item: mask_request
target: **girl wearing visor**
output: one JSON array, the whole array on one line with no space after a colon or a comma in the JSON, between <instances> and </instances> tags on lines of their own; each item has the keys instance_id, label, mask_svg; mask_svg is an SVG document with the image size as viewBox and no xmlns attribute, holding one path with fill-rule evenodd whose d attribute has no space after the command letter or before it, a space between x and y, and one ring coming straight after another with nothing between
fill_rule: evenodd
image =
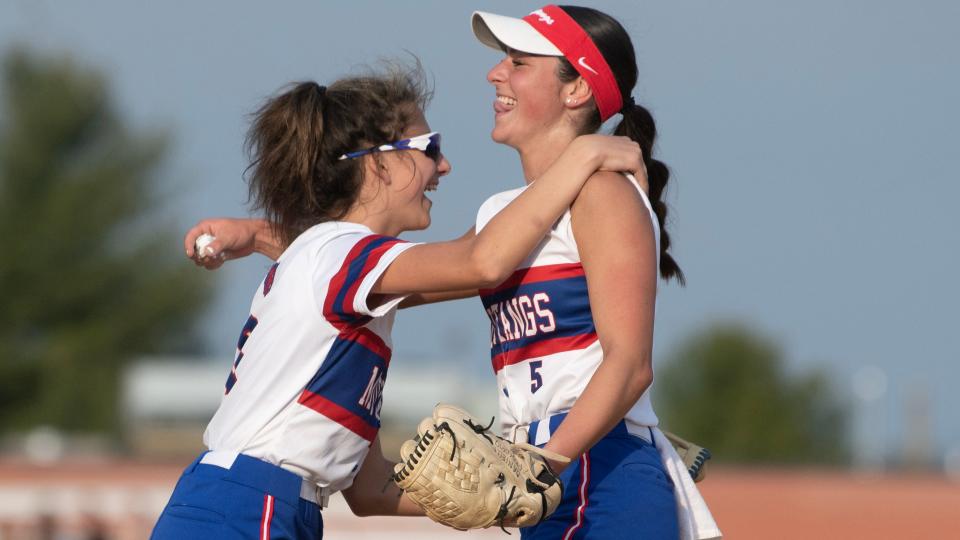
<instances>
[{"instance_id":1,"label":"girl wearing visor","mask_svg":"<svg viewBox=\"0 0 960 540\"><path fill-rule=\"evenodd\" d=\"M435 189L452 168L440 150L440 134L431 131L423 114L428 97L419 68L393 73L343 79L326 87L310 82L296 84L266 102L256 115L247 140L251 158L249 190L256 207L264 211L268 219L238 230L248 238L269 237L271 245L247 245L215 224L200 230L219 236L213 245L193 254L193 242L200 233L188 234L187 252L212 264L224 250L237 255L258 248L277 260L256 290L219 406L204 435L205 451L185 470L153 532L153 538L318 538L323 534L319 509L328 495L339 490L357 515L424 513L392 484L384 485L394 466L383 458L378 439L382 393L391 355L391 330L396 309L408 296L438 290L475 290L502 282L520 264L576 197L585 181L598 170L644 172L640 146L626 138L592 135L578 138L540 177L538 183L478 233L444 243L412 244L395 237L402 232L428 227L432 202L424 194Z\"/></svg>"},{"instance_id":2,"label":"girl wearing visor","mask_svg":"<svg viewBox=\"0 0 960 540\"><path fill-rule=\"evenodd\" d=\"M520 19L481 12L473 13L473 32L482 43L507 54L486 76L495 89L493 140L518 150L526 187L492 196L479 210L475 230L483 232L508 205L537 185L531 181L540 177L578 136L596 132L606 120L621 116L613 132L637 141L643 150L647 177L630 178L615 172L596 172L536 251L502 285L479 292L492 324L492 361L500 389L500 411L506 432L526 433L530 442L571 458L572 465L551 464L563 472L564 498L557 511L540 525L522 530L523 539L715 538L721 534L676 453L660 430L651 402L653 330L658 276L683 283L683 273L669 252L670 240L664 227L667 209L661 199L669 176L668 167L651 156L657 129L649 112L630 97L638 76L633 44L623 27L608 15L589 8L548 5ZM548 299L549 315L521 325L512 315L515 307L536 298Z\"/></svg>"},{"instance_id":3,"label":"girl wearing visor","mask_svg":"<svg viewBox=\"0 0 960 540\"><path fill-rule=\"evenodd\" d=\"M557 511L540 525L520 530L524 539L715 538L721 534L677 454L658 428L651 402L653 329L658 277L683 281L682 272L669 252L670 240L664 227L667 209L661 199L669 176L668 167L651 156L657 129L649 112L630 97L638 76L633 44L622 26L610 16L590 8L550 5L519 19L477 11L472 17L473 32L483 44L507 54L486 76L495 89L493 140L518 150L525 187L492 196L479 209L475 230L482 235L515 203L539 186L545 172L554 169L580 136L596 132L606 120L621 116L613 132L640 143L647 172L632 179L614 172L596 172L531 255L501 284L478 291L491 322L491 358L499 389L500 417L505 437L519 437L573 459L571 464L552 463L564 482L564 498ZM419 296L420 303L477 295L477 290L467 289ZM240 222L207 222L238 230L252 225ZM254 243L249 233L243 245Z\"/></svg>"}]
</instances>

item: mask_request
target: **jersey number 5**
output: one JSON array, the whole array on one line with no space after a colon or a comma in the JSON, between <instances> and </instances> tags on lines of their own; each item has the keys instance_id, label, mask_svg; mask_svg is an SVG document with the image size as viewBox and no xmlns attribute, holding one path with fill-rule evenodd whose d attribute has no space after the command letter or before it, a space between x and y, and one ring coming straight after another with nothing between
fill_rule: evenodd
<instances>
[{"instance_id":1,"label":"jersey number 5","mask_svg":"<svg viewBox=\"0 0 960 540\"><path fill-rule=\"evenodd\" d=\"M538 371L542 366L542 361L538 360L539 361L531 361L529 364L531 376L531 393L534 393L542 387L543 383L542 375Z\"/></svg>"}]
</instances>

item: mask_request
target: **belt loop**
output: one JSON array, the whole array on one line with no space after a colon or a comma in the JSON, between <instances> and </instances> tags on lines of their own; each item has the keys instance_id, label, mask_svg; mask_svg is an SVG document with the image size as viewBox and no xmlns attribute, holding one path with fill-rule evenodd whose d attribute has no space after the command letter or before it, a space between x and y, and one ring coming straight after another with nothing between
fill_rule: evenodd
<instances>
[{"instance_id":1,"label":"belt loop","mask_svg":"<svg viewBox=\"0 0 960 540\"><path fill-rule=\"evenodd\" d=\"M515 443L523 442L533 444L533 437L529 429L534 425L528 426L515 425L512 429L512 434L510 440Z\"/></svg>"},{"instance_id":2,"label":"belt loop","mask_svg":"<svg viewBox=\"0 0 960 540\"><path fill-rule=\"evenodd\" d=\"M316 485L317 504L321 509L329 507L329 489Z\"/></svg>"}]
</instances>

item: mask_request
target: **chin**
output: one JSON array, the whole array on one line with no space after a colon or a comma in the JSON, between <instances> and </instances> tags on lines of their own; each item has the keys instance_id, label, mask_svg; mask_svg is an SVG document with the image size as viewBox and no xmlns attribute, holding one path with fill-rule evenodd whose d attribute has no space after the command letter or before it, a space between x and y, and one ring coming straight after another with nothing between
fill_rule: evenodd
<instances>
[{"instance_id":1,"label":"chin","mask_svg":"<svg viewBox=\"0 0 960 540\"><path fill-rule=\"evenodd\" d=\"M431 224L431 216L427 215L420 219L417 224L409 228L408 230L424 230L428 228Z\"/></svg>"},{"instance_id":2,"label":"chin","mask_svg":"<svg viewBox=\"0 0 960 540\"><path fill-rule=\"evenodd\" d=\"M518 148L518 145L513 142L514 137L512 137L507 129L499 129L496 126L491 132L491 138L494 142L508 146L512 148Z\"/></svg>"},{"instance_id":3,"label":"chin","mask_svg":"<svg viewBox=\"0 0 960 540\"><path fill-rule=\"evenodd\" d=\"M492 140L497 143L502 144L508 144L509 136L508 131L502 127L494 126L493 130L492 130L490 135Z\"/></svg>"}]
</instances>

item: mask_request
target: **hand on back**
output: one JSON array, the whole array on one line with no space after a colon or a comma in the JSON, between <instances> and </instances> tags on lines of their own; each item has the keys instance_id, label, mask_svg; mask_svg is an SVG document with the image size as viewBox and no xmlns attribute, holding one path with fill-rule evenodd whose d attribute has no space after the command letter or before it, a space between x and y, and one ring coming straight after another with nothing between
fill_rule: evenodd
<instances>
[{"instance_id":1,"label":"hand on back","mask_svg":"<svg viewBox=\"0 0 960 540\"><path fill-rule=\"evenodd\" d=\"M573 143L579 146L596 160L598 171L623 172L633 174L643 186L646 181L646 169L643 155L640 145L628 137L594 134L578 136Z\"/></svg>"}]
</instances>

